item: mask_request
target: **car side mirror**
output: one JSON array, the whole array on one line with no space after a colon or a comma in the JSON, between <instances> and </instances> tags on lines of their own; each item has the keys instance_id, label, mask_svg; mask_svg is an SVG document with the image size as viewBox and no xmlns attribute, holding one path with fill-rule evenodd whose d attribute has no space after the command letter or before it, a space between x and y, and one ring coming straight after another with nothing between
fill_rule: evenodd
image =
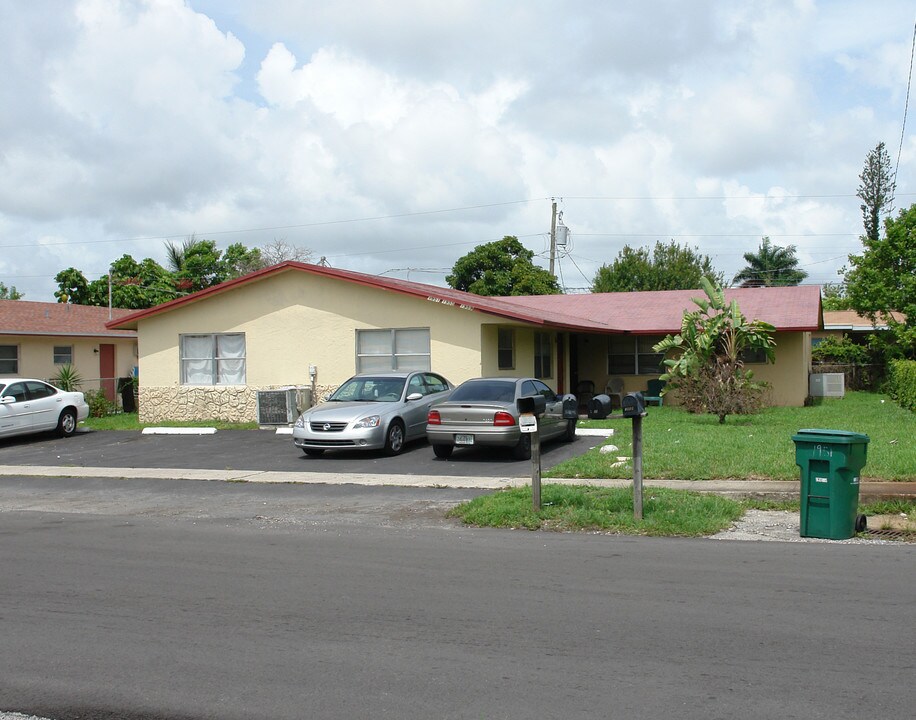
<instances>
[{"instance_id":1,"label":"car side mirror","mask_svg":"<svg viewBox=\"0 0 916 720\"><path fill-rule=\"evenodd\" d=\"M5 404L10 404L15 402L16 398L13 396L2 396L4 397L0 398L0 403Z\"/></svg>"},{"instance_id":2,"label":"car side mirror","mask_svg":"<svg viewBox=\"0 0 916 720\"><path fill-rule=\"evenodd\" d=\"M419 392L414 392L409 394L408 394L406 398L407 401L415 401L421 399L423 396L423 394Z\"/></svg>"}]
</instances>

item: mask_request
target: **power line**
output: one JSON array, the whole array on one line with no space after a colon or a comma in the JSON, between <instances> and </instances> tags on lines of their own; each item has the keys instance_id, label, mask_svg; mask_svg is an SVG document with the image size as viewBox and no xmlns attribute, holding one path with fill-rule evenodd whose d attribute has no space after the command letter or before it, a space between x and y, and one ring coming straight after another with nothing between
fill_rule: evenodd
<instances>
[{"instance_id":1,"label":"power line","mask_svg":"<svg viewBox=\"0 0 916 720\"><path fill-rule=\"evenodd\" d=\"M916 52L916 24L914 24L914 29L913 40L911 46L911 53L908 76L904 110L899 147L894 173L894 177L891 186L892 194L896 185L896 181L904 140L906 123L908 111L908 105L911 87L914 56ZM890 201L893 203L893 193Z\"/></svg>"}]
</instances>

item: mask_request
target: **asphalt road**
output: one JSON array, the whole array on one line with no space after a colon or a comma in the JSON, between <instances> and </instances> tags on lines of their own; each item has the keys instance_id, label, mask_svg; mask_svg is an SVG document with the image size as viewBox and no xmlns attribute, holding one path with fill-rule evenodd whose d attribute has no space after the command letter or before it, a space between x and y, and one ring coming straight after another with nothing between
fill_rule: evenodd
<instances>
[{"instance_id":1,"label":"asphalt road","mask_svg":"<svg viewBox=\"0 0 916 720\"><path fill-rule=\"evenodd\" d=\"M18 437L0 441L0 465L68 465L80 467L141 467L349 473L353 472L408 475L481 476L497 475L518 476L531 475L531 462L514 460L509 450L472 448L457 450L449 460L438 459L425 441L412 442L400 456L388 457L381 452L353 451L329 451L317 458L307 457L294 446L291 435L280 435L268 430L242 430L220 431L211 435L145 435L135 431L81 431L70 438L61 439L49 434ZM595 437L579 437L573 442L550 442L542 445L541 463L543 470L582 453L603 441Z\"/></svg>"},{"instance_id":2,"label":"asphalt road","mask_svg":"<svg viewBox=\"0 0 916 720\"><path fill-rule=\"evenodd\" d=\"M466 529L442 518L441 509L475 491L64 478L0 479L0 709L40 714L57 720L107 718L531 718L795 718L910 717L914 706L916 550L913 546L818 545L648 538Z\"/></svg>"}]
</instances>

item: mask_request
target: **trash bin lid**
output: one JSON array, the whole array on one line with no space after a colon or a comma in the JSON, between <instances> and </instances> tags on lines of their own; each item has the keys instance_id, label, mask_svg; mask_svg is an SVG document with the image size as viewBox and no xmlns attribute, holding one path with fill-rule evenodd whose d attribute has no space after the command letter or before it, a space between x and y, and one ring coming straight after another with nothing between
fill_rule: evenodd
<instances>
[{"instance_id":1,"label":"trash bin lid","mask_svg":"<svg viewBox=\"0 0 916 720\"><path fill-rule=\"evenodd\" d=\"M867 443L871 440L867 434L848 431L828 429L800 429L797 434L792 437L793 441L800 442L809 442L843 444L850 444Z\"/></svg>"}]
</instances>

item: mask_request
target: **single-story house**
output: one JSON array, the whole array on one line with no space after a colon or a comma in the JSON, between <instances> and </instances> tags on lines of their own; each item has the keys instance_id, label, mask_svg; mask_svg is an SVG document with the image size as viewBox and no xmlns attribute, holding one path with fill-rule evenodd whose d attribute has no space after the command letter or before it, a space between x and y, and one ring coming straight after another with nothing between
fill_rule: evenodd
<instances>
[{"instance_id":1,"label":"single-story house","mask_svg":"<svg viewBox=\"0 0 916 720\"><path fill-rule=\"evenodd\" d=\"M129 377L138 363L136 330L109 328L107 323L129 315L131 311L101 307L19 300L0 300L0 376L31 377L41 379L51 379L63 365L70 365L82 376L82 390L103 390L109 400L116 401L116 378Z\"/></svg>"},{"instance_id":2,"label":"single-story house","mask_svg":"<svg viewBox=\"0 0 916 720\"><path fill-rule=\"evenodd\" d=\"M134 312L107 323L110 329L138 331L140 420L150 423L168 419L207 419L254 420L257 416L257 391L309 386L318 399L356 372L411 368L433 369L456 383L478 376L527 375L543 378L556 392L573 392L582 380L591 380L601 392L611 377L622 377L627 391L644 389L649 378L658 377L660 358L651 347L666 334L679 332L683 311L695 308L690 298L702 297L702 290L514 297L485 297L431 285L288 261L148 309ZM756 377L771 382L775 404L801 406L807 397L811 333L822 325L819 287L727 289L748 318L765 320L776 326L776 363L755 366Z\"/></svg>"},{"instance_id":3,"label":"single-story house","mask_svg":"<svg viewBox=\"0 0 916 720\"><path fill-rule=\"evenodd\" d=\"M864 341L868 335L878 332L888 330L888 322L877 318L875 322L851 310L837 311L823 310L823 329L812 334L812 345L816 345L821 341L829 337L840 339L845 335L855 340ZM901 312L889 313L897 323L904 323L907 319Z\"/></svg>"}]
</instances>

